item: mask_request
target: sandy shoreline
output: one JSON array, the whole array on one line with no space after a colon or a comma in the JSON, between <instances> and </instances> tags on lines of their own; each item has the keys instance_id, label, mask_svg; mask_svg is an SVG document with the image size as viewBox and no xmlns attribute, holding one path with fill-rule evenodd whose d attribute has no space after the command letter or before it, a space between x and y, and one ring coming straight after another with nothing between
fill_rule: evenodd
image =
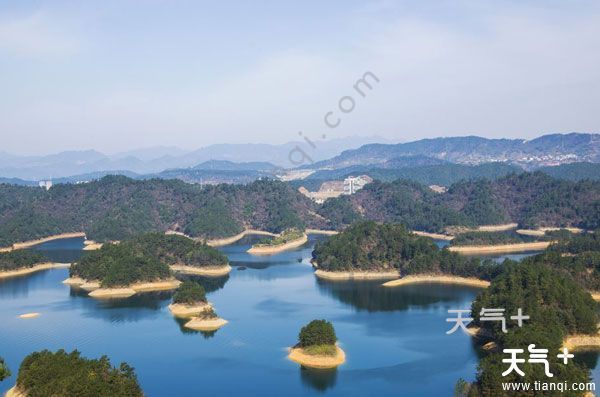
<instances>
[{"instance_id":1,"label":"sandy shoreline","mask_svg":"<svg viewBox=\"0 0 600 397\"><path fill-rule=\"evenodd\" d=\"M37 312L33 312L31 313L27 313L19 315L18 317L22 319L29 319L38 317L42 314Z\"/></svg>"},{"instance_id":2,"label":"sandy shoreline","mask_svg":"<svg viewBox=\"0 0 600 397\"><path fill-rule=\"evenodd\" d=\"M26 394L25 394L18 389L17 386L14 386L5 393L5 397L27 397Z\"/></svg>"},{"instance_id":3,"label":"sandy shoreline","mask_svg":"<svg viewBox=\"0 0 600 397\"><path fill-rule=\"evenodd\" d=\"M303 234L301 238L296 239L283 244L276 245L272 246L270 245L258 246L254 246L250 248L247 252L253 255L269 255L276 254L281 252L299 247L305 244L308 240L307 234Z\"/></svg>"},{"instance_id":4,"label":"sandy shoreline","mask_svg":"<svg viewBox=\"0 0 600 397\"><path fill-rule=\"evenodd\" d=\"M50 241L60 239L72 238L81 237L85 237L85 232L73 232L71 233L64 233L50 236L38 239L21 242L15 243L10 247L5 247L1 249L4 251L8 251L27 248L44 243Z\"/></svg>"},{"instance_id":5,"label":"sandy shoreline","mask_svg":"<svg viewBox=\"0 0 600 397\"><path fill-rule=\"evenodd\" d=\"M232 269L229 264L222 266L209 266L199 267L180 264L170 265L170 269L175 272L190 275L196 275L210 277L221 277L226 275L230 273Z\"/></svg>"},{"instance_id":6,"label":"sandy shoreline","mask_svg":"<svg viewBox=\"0 0 600 397\"><path fill-rule=\"evenodd\" d=\"M305 232L308 235L312 234L323 235L327 235L329 236L339 234L339 232L334 230L311 229L310 229L306 229Z\"/></svg>"},{"instance_id":7,"label":"sandy shoreline","mask_svg":"<svg viewBox=\"0 0 600 397\"><path fill-rule=\"evenodd\" d=\"M365 280L388 279L394 279L400 277L399 271L372 272L358 271L344 271L340 272L334 271L326 271L318 269L313 273L318 277L322 279L331 280Z\"/></svg>"},{"instance_id":8,"label":"sandy shoreline","mask_svg":"<svg viewBox=\"0 0 600 397\"><path fill-rule=\"evenodd\" d=\"M420 231L412 231L413 234L423 237L428 237L433 239L440 240L450 241L454 239L454 236L448 235L446 234L432 233Z\"/></svg>"},{"instance_id":9,"label":"sandy shoreline","mask_svg":"<svg viewBox=\"0 0 600 397\"><path fill-rule=\"evenodd\" d=\"M407 276L397 280L389 281L381 285L385 287L396 287L404 285L423 283L430 283L451 284L464 285L483 288L487 288L491 282L475 278L471 278L449 275L418 275L416 276Z\"/></svg>"},{"instance_id":10,"label":"sandy shoreline","mask_svg":"<svg viewBox=\"0 0 600 397\"><path fill-rule=\"evenodd\" d=\"M92 240L85 240L84 242L84 246L83 250L85 251L96 250L100 249L103 245L103 243L99 243Z\"/></svg>"},{"instance_id":11,"label":"sandy shoreline","mask_svg":"<svg viewBox=\"0 0 600 397\"><path fill-rule=\"evenodd\" d=\"M541 251L545 249L554 242L548 241L544 241L542 242L519 243L500 245L492 245L480 246L476 245L454 246L449 246L448 250L466 255L477 254L515 253L533 251Z\"/></svg>"},{"instance_id":12,"label":"sandy shoreline","mask_svg":"<svg viewBox=\"0 0 600 397\"><path fill-rule=\"evenodd\" d=\"M240 240L248 235L261 235L274 237L278 236L276 234L264 231L252 229L247 229L236 235L229 237L217 239L207 240L206 244L213 247L219 247L232 244Z\"/></svg>"},{"instance_id":13,"label":"sandy shoreline","mask_svg":"<svg viewBox=\"0 0 600 397\"><path fill-rule=\"evenodd\" d=\"M71 265L67 263L41 263L30 267L7 271L0 271L0 279L5 278L15 277L29 274L45 270L57 268L67 268Z\"/></svg>"},{"instance_id":14,"label":"sandy shoreline","mask_svg":"<svg viewBox=\"0 0 600 397\"><path fill-rule=\"evenodd\" d=\"M306 354L302 348L289 348L288 359L302 365L303 366L320 369L326 369L335 368L344 363L346 359L345 352L338 346L336 346L336 356L312 355Z\"/></svg>"},{"instance_id":15,"label":"sandy shoreline","mask_svg":"<svg viewBox=\"0 0 600 397\"><path fill-rule=\"evenodd\" d=\"M570 350L600 350L600 333L594 335L580 334L568 335L563 341L563 348L567 347L566 348Z\"/></svg>"},{"instance_id":16,"label":"sandy shoreline","mask_svg":"<svg viewBox=\"0 0 600 397\"><path fill-rule=\"evenodd\" d=\"M228 321L221 318L207 319L203 319L198 317L194 317L183 326L193 330L200 331L212 331L216 330L220 328L228 323Z\"/></svg>"},{"instance_id":17,"label":"sandy shoreline","mask_svg":"<svg viewBox=\"0 0 600 397\"><path fill-rule=\"evenodd\" d=\"M197 305L178 304L174 303L169 305L168 307L170 311L175 317L186 318L191 317L195 317L199 315L208 309L212 308L212 305L207 302L206 303L196 304Z\"/></svg>"},{"instance_id":18,"label":"sandy shoreline","mask_svg":"<svg viewBox=\"0 0 600 397\"><path fill-rule=\"evenodd\" d=\"M585 230L579 228L571 227L566 227L562 228L558 227L542 227L544 228L532 229L519 229L515 232L522 235L538 237L545 236L546 232L562 230L566 230L572 233L577 234L583 233Z\"/></svg>"},{"instance_id":19,"label":"sandy shoreline","mask_svg":"<svg viewBox=\"0 0 600 397\"><path fill-rule=\"evenodd\" d=\"M132 284L128 286L115 287L111 288L102 288L99 281L93 280L87 280L77 277L70 277L62 282L65 284L81 288L89 292L88 296L101 299L114 298L124 298L129 297L141 292L147 292L169 290L177 289L181 282L175 279L162 280L151 282L141 282Z\"/></svg>"}]
</instances>

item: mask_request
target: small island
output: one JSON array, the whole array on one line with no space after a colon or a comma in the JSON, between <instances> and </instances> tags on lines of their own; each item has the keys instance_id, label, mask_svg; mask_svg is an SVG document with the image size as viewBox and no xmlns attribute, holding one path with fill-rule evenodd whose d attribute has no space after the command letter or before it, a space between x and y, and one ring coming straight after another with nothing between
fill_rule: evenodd
<instances>
[{"instance_id":1,"label":"small island","mask_svg":"<svg viewBox=\"0 0 600 397\"><path fill-rule=\"evenodd\" d=\"M118 368L112 366L108 357L104 356L99 359L86 359L76 350L70 353L60 350L55 353L46 350L32 353L23 360L19 370L16 385L6 393L6 397L49 396L70 396L93 397L97 396L132 397L142 397L144 394L139 384L133 368L126 363L121 363ZM0 360L0 380L2 375L2 366Z\"/></svg>"},{"instance_id":2,"label":"small island","mask_svg":"<svg viewBox=\"0 0 600 397\"><path fill-rule=\"evenodd\" d=\"M317 277L328 280L372 279L399 279L383 284L389 287L428 282L462 284L485 287L491 278L499 272L499 266L489 260L483 261L478 258L467 258L440 248L429 238L416 235L400 224L380 224L370 221L356 223L339 234L317 243L312 255L312 261Z\"/></svg>"},{"instance_id":3,"label":"small island","mask_svg":"<svg viewBox=\"0 0 600 397\"><path fill-rule=\"evenodd\" d=\"M321 369L329 369L337 367L345 362L345 353L337 344L337 337L333 326L331 322L324 320L313 320L302 328L299 334L299 340L296 346L289 349L289 359L306 367Z\"/></svg>"},{"instance_id":4,"label":"small island","mask_svg":"<svg viewBox=\"0 0 600 397\"><path fill-rule=\"evenodd\" d=\"M188 322L184 324L186 328L198 331L214 331L220 328L229 322L219 317L212 307L208 307L196 316L192 317Z\"/></svg>"},{"instance_id":5,"label":"small island","mask_svg":"<svg viewBox=\"0 0 600 397\"><path fill-rule=\"evenodd\" d=\"M169 309L174 316L184 318L199 316L203 312L211 308L211 305L207 302L205 290L201 285L193 281L184 281L178 288L173 297L173 302L169 305Z\"/></svg>"},{"instance_id":6,"label":"small island","mask_svg":"<svg viewBox=\"0 0 600 397\"><path fill-rule=\"evenodd\" d=\"M279 235L270 240L264 241L258 244L253 245L247 252L254 255L270 255L279 253L288 250L300 247L305 244L308 240L306 233L298 229L292 228L284 231Z\"/></svg>"},{"instance_id":7,"label":"small island","mask_svg":"<svg viewBox=\"0 0 600 397\"><path fill-rule=\"evenodd\" d=\"M0 252L0 279L21 276L44 270L55 268L69 267L69 264L57 263L50 262L41 254L35 251L23 249L19 249L5 252Z\"/></svg>"}]
</instances>

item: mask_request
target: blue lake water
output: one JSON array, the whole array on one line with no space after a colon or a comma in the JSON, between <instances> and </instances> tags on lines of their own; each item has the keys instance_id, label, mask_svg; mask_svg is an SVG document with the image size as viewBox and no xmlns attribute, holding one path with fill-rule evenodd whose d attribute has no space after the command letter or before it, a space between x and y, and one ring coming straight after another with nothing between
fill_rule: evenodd
<instances>
[{"instance_id":1,"label":"blue lake water","mask_svg":"<svg viewBox=\"0 0 600 397\"><path fill-rule=\"evenodd\" d=\"M391 289L380 287L381 282L328 282L316 279L309 263L314 237L306 246L294 251L268 257L253 257L244 252L250 247L250 239L221 249L230 259L234 271L227 277L216 279L198 278L205 286L218 314L230 323L210 335L187 330L168 311L171 293L149 293L122 300L97 301L60 283L68 276L68 269L54 269L19 278L0 280L0 351L14 375L0 384L0 394L14 385L19 364L28 353L43 349L79 349L87 357L109 356L114 364L125 361L134 366L145 393L150 396L195 396L202 394L280 396L320 395L337 396L393 395L410 396L451 396L457 378L474 379L479 356L469 337L461 332L446 336L448 309L468 308L479 290L470 287L424 284ZM326 318L334 323L341 345L347 355L347 362L336 371L307 370L286 359L286 347L295 344L300 327L315 318ZM70 239L46 243L36 248L57 262L69 262L81 255L82 239ZM18 314L40 312L41 316L34 319L19 319Z\"/></svg>"}]
</instances>

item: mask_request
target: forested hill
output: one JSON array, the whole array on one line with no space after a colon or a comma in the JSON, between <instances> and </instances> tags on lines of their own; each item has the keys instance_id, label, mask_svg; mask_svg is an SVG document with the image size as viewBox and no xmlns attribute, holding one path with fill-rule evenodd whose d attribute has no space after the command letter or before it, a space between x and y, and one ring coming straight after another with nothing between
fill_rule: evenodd
<instances>
[{"instance_id":1,"label":"forested hill","mask_svg":"<svg viewBox=\"0 0 600 397\"><path fill-rule=\"evenodd\" d=\"M516 222L522 227L561 226L576 226L588 229L594 229L600 226L600 181L583 181L575 182L554 179L547 175L538 172L532 173L513 174L492 181L484 180L462 182L452 185L446 193L438 194L415 182L400 180L390 183L374 182L352 196L346 196L327 201L319 211L320 215L329 220L332 226L341 227L359 219L369 219L381 222L397 222L406 224L411 229L431 231L441 231L445 226L458 225L470 226Z\"/></svg>"},{"instance_id":2,"label":"forested hill","mask_svg":"<svg viewBox=\"0 0 600 397\"><path fill-rule=\"evenodd\" d=\"M121 176L108 176L98 181L76 185L56 185L47 191L38 188L8 185L0 185L0 246L5 246L18 242L66 232L84 231L88 238L100 241L125 239L144 232L174 230L180 231L192 236L212 238L234 235L247 227L279 232L292 227L302 228L307 226L320 227L323 223L314 213L314 204L287 184L269 180L257 181L247 185L222 185L201 187L174 180L157 180L137 181Z\"/></svg>"}]
</instances>

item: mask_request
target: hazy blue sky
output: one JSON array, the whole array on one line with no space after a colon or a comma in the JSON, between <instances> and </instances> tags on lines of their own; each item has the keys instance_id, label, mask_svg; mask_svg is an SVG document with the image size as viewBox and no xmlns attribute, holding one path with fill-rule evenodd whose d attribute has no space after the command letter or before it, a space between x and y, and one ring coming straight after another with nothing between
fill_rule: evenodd
<instances>
[{"instance_id":1,"label":"hazy blue sky","mask_svg":"<svg viewBox=\"0 0 600 397\"><path fill-rule=\"evenodd\" d=\"M45 153L59 150L92 148L109 152L155 145L176 145L187 149L220 142L251 142L280 143L297 139L299 129L311 138L378 135L400 141L436 136L475 134L490 137L532 137L548 132L600 132L600 1L358 1L125 1L0 1L0 150L18 153ZM372 71L381 81L363 98L353 90L353 83L366 71ZM355 109L345 115L338 110L338 100L347 94L355 99ZM333 129L324 126L323 117L330 109L340 126Z\"/></svg>"}]
</instances>

